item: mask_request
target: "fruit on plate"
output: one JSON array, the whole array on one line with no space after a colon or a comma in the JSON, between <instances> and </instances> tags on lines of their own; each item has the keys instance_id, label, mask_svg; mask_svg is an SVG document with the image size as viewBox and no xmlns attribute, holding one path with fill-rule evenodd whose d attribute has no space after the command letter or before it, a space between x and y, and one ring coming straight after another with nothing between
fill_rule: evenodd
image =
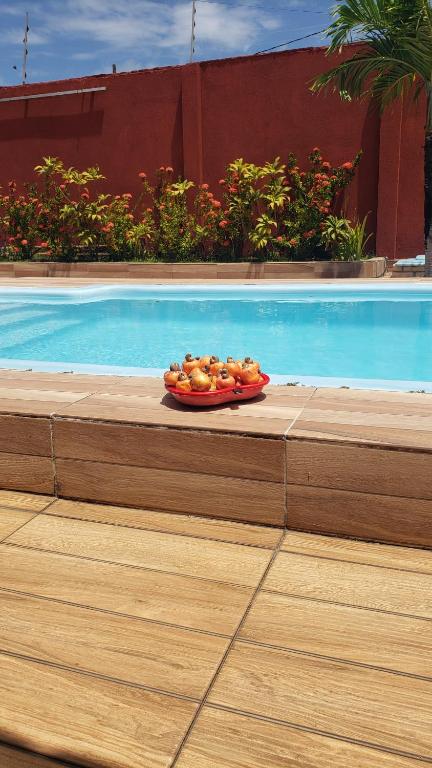
<instances>
[{"instance_id":1,"label":"fruit on plate","mask_svg":"<svg viewBox=\"0 0 432 768\"><path fill-rule=\"evenodd\" d=\"M222 369L216 379L216 389L220 390L233 387L235 386L236 382L233 376L229 373L226 368Z\"/></svg>"},{"instance_id":2,"label":"fruit on plate","mask_svg":"<svg viewBox=\"0 0 432 768\"><path fill-rule=\"evenodd\" d=\"M221 362L218 357L213 355L212 357L211 355L209 367L210 367L210 372L213 376L217 376L219 372L220 371L225 368L225 363Z\"/></svg>"},{"instance_id":3,"label":"fruit on plate","mask_svg":"<svg viewBox=\"0 0 432 768\"><path fill-rule=\"evenodd\" d=\"M245 385L256 384L261 381L261 375L259 371L255 366L247 363L244 363L241 369L240 374L240 378L241 382Z\"/></svg>"},{"instance_id":4,"label":"fruit on plate","mask_svg":"<svg viewBox=\"0 0 432 768\"><path fill-rule=\"evenodd\" d=\"M254 361L251 357L245 357L243 363L255 367L258 372L260 372L260 364L258 361Z\"/></svg>"},{"instance_id":5,"label":"fruit on plate","mask_svg":"<svg viewBox=\"0 0 432 768\"><path fill-rule=\"evenodd\" d=\"M164 373L164 379L165 383L170 385L175 386L178 380L181 370L179 363L171 363L169 370Z\"/></svg>"},{"instance_id":6,"label":"fruit on plate","mask_svg":"<svg viewBox=\"0 0 432 768\"><path fill-rule=\"evenodd\" d=\"M190 392L191 390L191 383L190 379L186 374L185 372L180 372L175 387L185 392Z\"/></svg>"},{"instance_id":7,"label":"fruit on plate","mask_svg":"<svg viewBox=\"0 0 432 768\"><path fill-rule=\"evenodd\" d=\"M210 355L204 355L199 358L199 366L202 370L203 369L208 366L210 366L211 359L212 359Z\"/></svg>"},{"instance_id":8,"label":"fruit on plate","mask_svg":"<svg viewBox=\"0 0 432 768\"><path fill-rule=\"evenodd\" d=\"M185 373L188 374L194 369L200 367L200 358L198 357L193 358L191 353L187 353L184 360L182 364L182 368Z\"/></svg>"},{"instance_id":9,"label":"fruit on plate","mask_svg":"<svg viewBox=\"0 0 432 768\"><path fill-rule=\"evenodd\" d=\"M194 368L190 374L191 389L194 391L198 391L203 392L211 390L211 379L209 375L204 371L198 368Z\"/></svg>"},{"instance_id":10,"label":"fruit on plate","mask_svg":"<svg viewBox=\"0 0 432 768\"><path fill-rule=\"evenodd\" d=\"M227 362L225 363L225 367L229 373L235 378L239 378L240 376L242 365L242 361L236 361L231 357L227 357Z\"/></svg>"}]
</instances>

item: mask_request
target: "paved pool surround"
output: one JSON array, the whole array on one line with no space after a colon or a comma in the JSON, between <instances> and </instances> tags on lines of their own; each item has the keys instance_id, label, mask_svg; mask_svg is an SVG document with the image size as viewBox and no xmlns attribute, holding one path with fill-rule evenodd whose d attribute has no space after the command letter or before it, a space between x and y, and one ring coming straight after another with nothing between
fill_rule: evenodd
<instances>
[{"instance_id":1,"label":"paved pool surround","mask_svg":"<svg viewBox=\"0 0 432 768\"><path fill-rule=\"evenodd\" d=\"M166 393L160 379L0 370L0 488L129 507L162 510L377 541L432 548L432 395L308 387L268 386L266 395L253 401L212 409L192 410L179 405Z\"/></svg>"}]
</instances>

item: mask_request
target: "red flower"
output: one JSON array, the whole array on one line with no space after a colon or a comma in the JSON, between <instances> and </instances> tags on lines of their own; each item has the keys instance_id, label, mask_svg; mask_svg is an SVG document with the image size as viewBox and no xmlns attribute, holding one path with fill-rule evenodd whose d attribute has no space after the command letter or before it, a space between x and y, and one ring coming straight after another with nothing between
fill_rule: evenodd
<instances>
[{"instance_id":1,"label":"red flower","mask_svg":"<svg viewBox=\"0 0 432 768\"><path fill-rule=\"evenodd\" d=\"M89 194L88 192L84 192L81 194L81 198L84 199L88 200L89 198Z\"/></svg>"},{"instance_id":2,"label":"red flower","mask_svg":"<svg viewBox=\"0 0 432 768\"><path fill-rule=\"evenodd\" d=\"M21 241L21 245L25 246L28 245L28 240L26 239L22 239Z\"/></svg>"},{"instance_id":3,"label":"red flower","mask_svg":"<svg viewBox=\"0 0 432 768\"><path fill-rule=\"evenodd\" d=\"M147 174L143 171L141 171L138 175L139 177L143 179L147 178Z\"/></svg>"},{"instance_id":4,"label":"red flower","mask_svg":"<svg viewBox=\"0 0 432 768\"><path fill-rule=\"evenodd\" d=\"M315 147L312 149L312 153L320 153L320 149L319 147Z\"/></svg>"},{"instance_id":5,"label":"red flower","mask_svg":"<svg viewBox=\"0 0 432 768\"><path fill-rule=\"evenodd\" d=\"M330 170L331 166L329 162L328 163L327 161L322 163L322 167L327 170Z\"/></svg>"},{"instance_id":6,"label":"red flower","mask_svg":"<svg viewBox=\"0 0 432 768\"><path fill-rule=\"evenodd\" d=\"M152 213L152 208L148 207L147 209L146 207L146 212L151 213Z\"/></svg>"},{"instance_id":7,"label":"red flower","mask_svg":"<svg viewBox=\"0 0 432 768\"><path fill-rule=\"evenodd\" d=\"M132 194L130 193L125 193L122 195L123 199L130 199L132 198Z\"/></svg>"},{"instance_id":8,"label":"red flower","mask_svg":"<svg viewBox=\"0 0 432 768\"><path fill-rule=\"evenodd\" d=\"M45 242L41 242L40 244L40 248L41 247L45 248L48 247L48 243L44 241Z\"/></svg>"},{"instance_id":9,"label":"red flower","mask_svg":"<svg viewBox=\"0 0 432 768\"><path fill-rule=\"evenodd\" d=\"M225 185L226 182L225 179L221 178L223 179L220 179L218 183L220 184L218 185Z\"/></svg>"},{"instance_id":10,"label":"red flower","mask_svg":"<svg viewBox=\"0 0 432 768\"><path fill-rule=\"evenodd\" d=\"M237 192L238 191L238 187L234 186L230 186L229 188L229 192L233 194Z\"/></svg>"},{"instance_id":11,"label":"red flower","mask_svg":"<svg viewBox=\"0 0 432 768\"><path fill-rule=\"evenodd\" d=\"M209 185L206 183L204 183L200 185L200 188L203 190L207 190L209 189Z\"/></svg>"},{"instance_id":12,"label":"red flower","mask_svg":"<svg viewBox=\"0 0 432 768\"><path fill-rule=\"evenodd\" d=\"M161 209L159 210L164 210L165 208L165 204L163 203L161 203L159 207Z\"/></svg>"},{"instance_id":13,"label":"red flower","mask_svg":"<svg viewBox=\"0 0 432 768\"><path fill-rule=\"evenodd\" d=\"M345 170L352 170L353 168L353 163L351 162L345 162L341 167Z\"/></svg>"},{"instance_id":14,"label":"red flower","mask_svg":"<svg viewBox=\"0 0 432 768\"><path fill-rule=\"evenodd\" d=\"M167 173L173 173L173 168L171 166L167 166L165 170L166 170Z\"/></svg>"},{"instance_id":15,"label":"red flower","mask_svg":"<svg viewBox=\"0 0 432 768\"><path fill-rule=\"evenodd\" d=\"M221 202L217 200L213 200L212 203L213 207L216 208L220 208L221 206Z\"/></svg>"},{"instance_id":16,"label":"red flower","mask_svg":"<svg viewBox=\"0 0 432 768\"><path fill-rule=\"evenodd\" d=\"M228 240L224 240L222 243L223 246L225 247L229 246L229 242Z\"/></svg>"},{"instance_id":17,"label":"red flower","mask_svg":"<svg viewBox=\"0 0 432 768\"><path fill-rule=\"evenodd\" d=\"M283 237L281 236L279 236L275 239L279 242L283 242Z\"/></svg>"},{"instance_id":18,"label":"red flower","mask_svg":"<svg viewBox=\"0 0 432 768\"><path fill-rule=\"evenodd\" d=\"M160 166L160 168L158 170L161 172L165 172L165 168L164 166Z\"/></svg>"},{"instance_id":19,"label":"red flower","mask_svg":"<svg viewBox=\"0 0 432 768\"><path fill-rule=\"evenodd\" d=\"M224 220L220 221L219 225L221 228L225 228L227 227L229 222L227 220Z\"/></svg>"},{"instance_id":20,"label":"red flower","mask_svg":"<svg viewBox=\"0 0 432 768\"><path fill-rule=\"evenodd\" d=\"M64 184L60 184L59 188L62 190L64 190L66 188L66 184L62 183Z\"/></svg>"},{"instance_id":21,"label":"red flower","mask_svg":"<svg viewBox=\"0 0 432 768\"><path fill-rule=\"evenodd\" d=\"M10 236L9 238L8 236L8 242L13 243L15 241L15 237L14 236Z\"/></svg>"}]
</instances>

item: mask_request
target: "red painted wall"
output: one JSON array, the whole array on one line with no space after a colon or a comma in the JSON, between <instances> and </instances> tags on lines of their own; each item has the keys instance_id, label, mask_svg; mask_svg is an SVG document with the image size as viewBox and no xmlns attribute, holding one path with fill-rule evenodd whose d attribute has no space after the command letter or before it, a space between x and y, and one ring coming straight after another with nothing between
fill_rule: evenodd
<instances>
[{"instance_id":1,"label":"red painted wall","mask_svg":"<svg viewBox=\"0 0 432 768\"><path fill-rule=\"evenodd\" d=\"M107 177L104 187L113 192L138 191L138 170L151 172L160 165L172 165L177 173L199 181L204 179L215 187L227 163L237 157L260 163L294 151L302 164L313 146L319 146L333 163L349 161L361 147L364 154L355 182L349 190L346 208L362 217L368 213L370 226L377 234L377 251L389 257L412 255L422 251L422 162L423 106L398 109L382 117L367 103L342 103L336 95L313 95L307 87L315 75L330 65L323 49L315 48L115 75L105 75L25 86L0 88L0 98L104 86L104 92L0 103L0 181L28 179L43 155L60 156L66 164L81 167L98 163Z\"/></svg>"}]
</instances>

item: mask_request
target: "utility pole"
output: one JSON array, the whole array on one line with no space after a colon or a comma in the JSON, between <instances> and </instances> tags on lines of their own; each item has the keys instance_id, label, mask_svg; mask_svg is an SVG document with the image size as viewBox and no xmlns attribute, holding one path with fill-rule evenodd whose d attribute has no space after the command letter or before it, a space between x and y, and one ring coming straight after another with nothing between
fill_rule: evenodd
<instances>
[{"instance_id":1,"label":"utility pole","mask_svg":"<svg viewBox=\"0 0 432 768\"><path fill-rule=\"evenodd\" d=\"M22 83L24 86L27 82L27 69L28 47L28 43L29 21L29 15L26 11L25 18L25 23L23 43L24 47L23 56L22 79Z\"/></svg>"},{"instance_id":2,"label":"utility pole","mask_svg":"<svg viewBox=\"0 0 432 768\"><path fill-rule=\"evenodd\" d=\"M192 20L191 31L190 54L190 62L192 62L194 57L195 49L195 44L196 36L195 32L196 24L196 0L192 0Z\"/></svg>"}]
</instances>

